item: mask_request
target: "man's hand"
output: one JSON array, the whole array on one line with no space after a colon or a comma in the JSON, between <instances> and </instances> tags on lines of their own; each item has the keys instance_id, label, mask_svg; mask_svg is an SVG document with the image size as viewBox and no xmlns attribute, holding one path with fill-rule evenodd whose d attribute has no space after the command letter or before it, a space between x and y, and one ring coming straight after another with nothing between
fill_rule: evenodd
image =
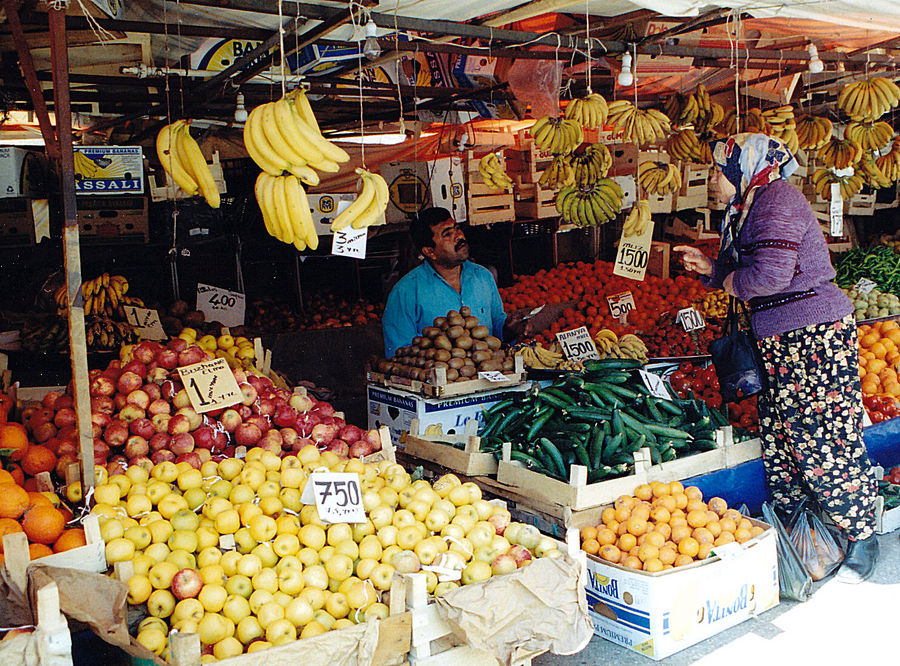
<instances>
[{"instance_id":1,"label":"man's hand","mask_svg":"<svg viewBox=\"0 0 900 666\"><path fill-rule=\"evenodd\" d=\"M524 314L520 313L508 316L504 325L504 340L511 341L520 337L530 337L533 332L533 328L531 319L524 319Z\"/></svg>"},{"instance_id":2,"label":"man's hand","mask_svg":"<svg viewBox=\"0 0 900 666\"><path fill-rule=\"evenodd\" d=\"M672 248L673 251L682 252L682 264L689 270L695 271L700 274L708 276L712 274L713 270L713 262L700 249L690 246L680 245Z\"/></svg>"}]
</instances>

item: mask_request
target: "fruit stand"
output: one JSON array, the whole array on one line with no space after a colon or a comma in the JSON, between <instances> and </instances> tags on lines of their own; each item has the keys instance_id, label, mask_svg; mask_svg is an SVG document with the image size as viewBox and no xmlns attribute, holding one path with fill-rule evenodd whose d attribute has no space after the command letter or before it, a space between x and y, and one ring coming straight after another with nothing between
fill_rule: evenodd
<instances>
[{"instance_id":1,"label":"fruit stand","mask_svg":"<svg viewBox=\"0 0 900 666\"><path fill-rule=\"evenodd\" d=\"M900 11L878 0L864 22L839 3L732 10L722 2L689 19L656 1L629 8L510 2L487 8L443 3L207 3L26 3L2 0L0 49L9 64L0 77L0 393L0 583L9 593L0 608L0 662L79 664L80 643L89 631L125 664L292 663L540 665L545 654L570 655L608 644L661 660L779 604L776 523L758 520L766 489L758 398L731 400L711 361L710 346L725 331L730 297L682 265L682 244L716 256L725 205L712 157L718 140L746 131L778 139L797 161L788 181L811 206L814 234L855 314L865 448L878 469L877 532L886 535L900 526L900 123ZM414 334L385 356L393 287L423 260L436 270L438 312L417 318ZM453 235L422 244L414 220L430 206L447 210ZM445 253L488 267L493 281L473 298L456 269Z\"/></svg>"}]
</instances>

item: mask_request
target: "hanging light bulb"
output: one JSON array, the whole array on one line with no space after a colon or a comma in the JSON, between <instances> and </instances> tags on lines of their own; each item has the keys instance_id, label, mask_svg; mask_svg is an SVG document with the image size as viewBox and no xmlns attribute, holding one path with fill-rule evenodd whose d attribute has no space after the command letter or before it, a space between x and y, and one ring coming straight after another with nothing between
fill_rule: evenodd
<instances>
[{"instance_id":1,"label":"hanging light bulb","mask_svg":"<svg viewBox=\"0 0 900 666\"><path fill-rule=\"evenodd\" d=\"M623 56L622 61L622 69L617 78L618 84L624 87L630 87L634 82L634 78L631 70L632 62L632 55L626 52Z\"/></svg>"},{"instance_id":2,"label":"hanging light bulb","mask_svg":"<svg viewBox=\"0 0 900 666\"><path fill-rule=\"evenodd\" d=\"M245 101L243 93L238 93L236 99L236 106L234 114L234 118L236 122L245 122L248 117L248 113L246 110L244 105Z\"/></svg>"},{"instance_id":3,"label":"hanging light bulb","mask_svg":"<svg viewBox=\"0 0 900 666\"><path fill-rule=\"evenodd\" d=\"M369 19L365 26L366 38L362 49L363 54L368 60L373 61L380 57L382 52L376 35L377 27L373 20Z\"/></svg>"},{"instance_id":4,"label":"hanging light bulb","mask_svg":"<svg viewBox=\"0 0 900 666\"><path fill-rule=\"evenodd\" d=\"M807 50L810 57L808 68L808 72L815 74L823 72L825 68L822 60L818 56L817 47L813 44L808 44Z\"/></svg>"}]
</instances>

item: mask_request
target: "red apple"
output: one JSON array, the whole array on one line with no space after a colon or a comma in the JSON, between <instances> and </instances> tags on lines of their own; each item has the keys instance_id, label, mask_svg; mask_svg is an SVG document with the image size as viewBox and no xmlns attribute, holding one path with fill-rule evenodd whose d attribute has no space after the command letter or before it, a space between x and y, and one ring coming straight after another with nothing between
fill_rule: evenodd
<instances>
[{"instance_id":1,"label":"red apple","mask_svg":"<svg viewBox=\"0 0 900 666\"><path fill-rule=\"evenodd\" d=\"M343 440L333 439L323 446L318 447L322 450L335 452L338 455L342 457L349 457L349 446Z\"/></svg>"},{"instance_id":2,"label":"red apple","mask_svg":"<svg viewBox=\"0 0 900 666\"><path fill-rule=\"evenodd\" d=\"M361 458L372 453L368 443L364 440L357 440L357 441L349 445L348 455L352 458Z\"/></svg>"},{"instance_id":3,"label":"red apple","mask_svg":"<svg viewBox=\"0 0 900 666\"><path fill-rule=\"evenodd\" d=\"M76 456L72 454L68 454L66 455L59 455L55 468L56 475L60 478L65 478L68 467L73 463L78 463Z\"/></svg>"},{"instance_id":4,"label":"red apple","mask_svg":"<svg viewBox=\"0 0 900 666\"><path fill-rule=\"evenodd\" d=\"M173 380L165 380L160 386L161 393L161 397L167 400L172 400L180 388L180 383L176 384Z\"/></svg>"},{"instance_id":5,"label":"red apple","mask_svg":"<svg viewBox=\"0 0 900 666\"><path fill-rule=\"evenodd\" d=\"M58 398L54 404L53 410L58 410L66 408L74 408L74 399L72 395L64 394Z\"/></svg>"},{"instance_id":6,"label":"red apple","mask_svg":"<svg viewBox=\"0 0 900 666\"><path fill-rule=\"evenodd\" d=\"M242 404L234 405L234 410L235 408L243 421L249 418L253 415L251 408L247 405Z\"/></svg>"},{"instance_id":7,"label":"red apple","mask_svg":"<svg viewBox=\"0 0 900 666\"><path fill-rule=\"evenodd\" d=\"M282 451L281 443L264 435L256 444L255 446L267 451L270 451L274 453L280 454Z\"/></svg>"},{"instance_id":8,"label":"red apple","mask_svg":"<svg viewBox=\"0 0 900 666\"><path fill-rule=\"evenodd\" d=\"M171 407L170 403L160 397L159 399L154 400L147 406L147 413L153 416L160 414L168 415L171 411Z\"/></svg>"},{"instance_id":9,"label":"red apple","mask_svg":"<svg viewBox=\"0 0 900 666\"><path fill-rule=\"evenodd\" d=\"M155 451L164 449L168 449L172 438L166 433L159 432L153 435L149 440L149 446L151 450Z\"/></svg>"},{"instance_id":10,"label":"red apple","mask_svg":"<svg viewBox=\"0 0 900 666\"><path fill-rule=\"evenodd\" d=\"M167 369L160 367L155 367L151 368L148 368L147 380L156 384L160 384L166 380L168 376L169 372Z\"/></svg>"},{"instance_id":11,"label":"red apple","mask_svg":"<svg viewBox=\"0 0 900 666\"><path fill-rule=\"evenodd\" d=\"M99 375L91 381L89 392L92 397L111 396L115 393L116 389L115 383L108 378L101 375Z\"/></svg>"},{"instance_id":12,"label":"red apple","mask_svg":"<svg viewBox=\"0 0 900 666\"><path fill-rule=\"evenodd\" d=\"M97 464L104 464L109 456L110 448L104 440L98 438L93 440L93 446L95 462Z\"/></svg>"},{"instance_id":13,"label":"red apple","mask_svg":"<svg viewBox=\"0 0 900 666\"><path fill-rule=\"evenodd\" d=\"M288 427L286 428L282 428L280 431L282 438L283 443L283 447L289 450L293 447L298 438L298 432L293 428Z\"/></svg>"},{"instance_id":14,"label":"red apple","mask_svg":"<svg viewBox=\"0 0 900 666\"><path fill-rule=\"evenodd\" d=\"M150 403L150 397L146 392L139 388L127 394L126 404L134 405L145 411Z\"/></svg>"},{"instance_id":15,"label":"red apple","mask_svg":"<svg viewBox=\"0 0 900 666\"><path fill-rule=\"evenodd\" d=\"M312 428L311 437L318 446L326 445L335 438L335 427L329 424L320 423Z\"/></svg>"},{"instance_id":16,"label":"red apple","mask_svg":"<svg viewBox=\"0 0 900 666\"><path fill-rule=\"evenodd\" d=\"M129 422L138 418L144 418L146 414L145 410L133 404L127 404L118 414L118 418Z\"/></svg>"},{"instance_id":17,"label":"red apple","mask_svg":"<svg viewBox=\"0 0 900 666\"><path fill-rule=\"evenodd\" d=\"M309 411L314 407L314 401L308 395L294 394L289 397L289 405L301 414Z\"/></svg>"},{"instance_id":18,"label":"red apple","mask_svg":"<svg viewBox=\"0 0 900 666\"><path fill-rule=\"evenodd\" d=\"M105 377L109 379L115 384L118 380L122 373L122 369L117 367L115 368L108 368L101 373L101 376Z\"/></svg>"},{"instance_id":19,"label":"red apple","mask_svg":"<svg viewBox=\"0 0 900 666\"><path fill-rule=\"evenodd\" d=\"M197 451L192 451L181 454L176 457L175 462L177 464L182 462L186 462L196 469L199 469L204 461L202 455ZM205 453L209 455L209 451L205 450L201 450Z\"/></svg>"},{"instance_id":20,"label":"red apple","mask_svg":"<svg viewBox=\"0 0 900 666\"><path fill-rule=\"evenodd\" d=\"M190 407L182 407L177 410L176 415L183 415L188 418L190 425L190 430L192 431L200 427L203 422L203 417Z\"/></svg>"},{"instance_id":21,"label":"red apple","mask_svg":"<svg viewBox=\"0 0 900 666\"><path fill-rule=\"evenodd\" d=\"M32 432L32 438L39 443L43 443L56 435L57 431L57 427L51 422L42 422L35 426Z\"/></svg>"},{"instance_id":22,"label":"red apple","mask_svg":"<svg viewBox=\"0 0 900 666\"><path fill-rule=\"evenodd\" d=\"M147 376L147 365L137 360L133 360L123 366L122 369L123 373L130 372L138 375L139 377L144 378Z\"/></svg>"},{"instance_id":23,"label":"red apple","mask_svg":"<svg viewBox=\"0 0 900 666\"><path fill-rule=\"evenodd\" d=\"M382 442L380 434L377 429L371 429L367 431L366 430L364 438L369 445L371 453L377 452L382 450Z\"/></svg>"},{"instance_id":24,"label":"red apple","mask_svg":"<svg viewBox=\"0 0 900 666\"><path fill-rule=\"evenodd\" d=\"M363 436L365 431L358 427L352 424L350 425L346 425L341 428L340 429L337 436L352 445L354 443L360 440Z\"/></svg>"},{"instance_id":25,"label":"red apple","mask_svg":"<svg viewBox=\"0 0 900 666\"><path fill-rule=\"evenodd\" d=\"M101 428L105 428L112 421L112 417L108 414L103 412L92 412L91 419L92 424L100 426ZM60 428L60 436L63 436L63 432L68 432L71 427L73 434L76 429L74 421L70 426L64 426Z\"/></svg>"},{"instance_id":26,"label":"red apple","mask_svg":"<svg viewBox=\"0 0 900 666\"><path fill-rule=\"evenodd\" d=\"M102 438L104 428L98 424L92 422L91 427L91 435L93 439L98 437Z\"/></svg>"},{"instance_id":27,"label":"red apple","mask_svg":"<svg viewBox=\"0 0 900 666\"><path fill-rule=\"evenodd\" d=\"M188 432L181 432L173 435L169 447L170 450L177 455L180 455L194 450L195 446L195 442L193 436Z\"/></svg>"},{"instance_id":28,"label":"red apple","mask_svg":"<svg viewBox=\"0 0 900 666\"><path fill-rule=\"evenodd\" d=\"M58 398L62 396L62 393L55 391L49 391L42 399L42 403L44 407L51 410L56 409L56 402Z\"/></svg>"},{"instance_id":29,"label":"red apple","mask_svg":"<svg viewBox=\"0 0 900 666\"><path fill-rule=\"evenodd\" d=\"M272 416L275 412L275 405L271 399L267 398L260 398L250 406L255 414L267 416Z\"/></svg>"},{"instance_id":30,"label":"red apple","mask_svg":"<svg viewBox=\"0 0 900 666\"><path fill-rule=\"evenodd\" d=\"M116 474L124 474L128 466L127 460L122 456L114 456L113 458L108 460L106 467L108 476L112 476Z\"/></svg>"},{"instance_id":31,"label":"red apple","mask_svg":"<svg viewBox=\"0 0 900 666\"><path fill-rule=\"evenodd\" d=\"M276 409L272 418L274 424L280 427L291 427L295 426L300 415L297 411L290 407L287 406Z\"/></svg>"},{"instance_id":32,"label":"red apple","mask_svg":"<svg viewBox=\"0 0 900 666\"><path fill-rule=\"evenodd\" d=\"M510 547L508 554L514 558L518 567L526 566L532 559L532 555L530 551L523 546L517 544Z\"/></svg>"},{"instance_id":33,"label":"red apple","mask_svg":"<svg viewBox=\"0 0 900 666\"><path fill-rule=\"evenodd\" d=\"M258 426L251 423L242 423L235 428L234 439L237 445L250 447L255 445L262 437L262 432Z\"/></svg>"},{"instance_id":34,"label":"red apple","mask_svg":"<svg viewBox=\"0 0 900 666\"><path fill-rule=\"evenodd\" d=\"M73 408L64 408L57 411L54 416L53 423L59 428L75 425L76 421L76 414Z\"/></svg>"},{"instance_id":35,"label":"red apple","mask_svg":"<svg viewBox=\"0 0 900 666\"><path fill-rule=\"evenodd\" d=\"M143 377L133 372L127 371L121 374L117 383L117 388L119 392L127 395L133 391L140 388L143 384Z\"/></svg>"},{"instance_id":36,"label":"red apple","mask_svg":"<svg viewBox=\"0 0 900 666\"><path fill-rule=\"evenodd\" d=\"M266 433L271 427L271 422L267 417L259 415L253 415L244 420L243 422L256 425L262 433Z\"/></svg>"},{"instance_id":37,"label":"red apple","mask_svg":"<svg viewBox=\"0 0 900 666\"><path fill-rule=\"evenodd\" d=\"M138 435L146 439L148 439L154 435L156 431L151 421L147 418L140 418L133 421L129 424L129 432L133 435Z\"/></svg>"},{"instance_id":38,"label":"red apple","mask_svg":"<svg viewBox=\"0 0 900 666\"><path fill-rule=\"evenodd\" d=\"M132 352L133 356L133 359L143 364L148 364L153 360L154 356L153 346L147 341L143 341L134 347Z\"/></svg>"},{"instance_id":39,"label":"red apple","mask_svg":"<svg viewBox=\"0 0 900 666\"><path fill-rule=\"evenodd\" d=\"M301 437L310 437L315 426L319 425L321 422L317 415L311 412L307 412L300 415L295 426L298 432Z\"/></svg>"},{"instance_id":40,"label":"red apple","mask_svg":"<svg viewBox=\"0 0 900 666\"><path fill-rule=\"evenodd\" d=\"M171 349L163 349L156 355L156 361L159 367L168 370L172 370L178 366L178 352Z\"/></svg>"},{"instance_id":41,"label":"red apple","mask_svg":"<svg viewBox=\"0 0 900 666\"><path fill-rule=\"evenodd\" d=\"M258 398L258 391L249 383L239 384L242 394L241 404L248 406L253 404Z\"/></svg>"},{"instance_id":42,"label":"red apple","mask_svg":"<svg viewBox=\"0 0 900 666\"><path fill-rule=\"evenodd\" d=\"M177 354L183 351L188 347L188 343L184 339L176 337L170 340L166 345L166 349L173 351Z\"/></svg>"},{"instance_id":43,"label":"red apple","mask_svg":"<svg viewBox=\"0 0 900 666\"><path fill-rule=\"evenodd\" d=\"M178 409L189 407L191 405L189 397L185 389L182 388L173 396L172 401L173 405Z\"/></svg>"},{"instance_id":44,"label":"red apple","mask_svg":"<svg viewBox=\"0 0 900 666\"><path fill-rule=\"evenodd\" d=\"M136 456L147 455L150 449L147 438L137 435L133 435L125 441L124 453L128 458L132 458Z\"/></svg>"},{"instance_id":45,"label":"red apple","mask_svg":"<svg viewBox=\"0 0 900 666\"><path fill-rule=\"evenodd\" d=\"M116 412L121 411L128 404L127 399L127 395L122 393L116 393L113 397L113 402Z\"/></svg>"},{"instance_id":46,"label":"red apple","mask_svg":"<svg viewBox=\"0 0 900 666\"><path fill-rule=\"evenodd\" d=\"M153 461L149 457L145 456L138 456L129 460L129 466L137 466L141 467L150 472L154 466Z\"/></svg>"},{"instance_id":47,"label":"red apple","mask_svg":"<svg viewBox=\"0 0 900 666\"><path fill-rule=\"evenodd\" d=\"M204 360L205 354L204 350L200 347L196 345L191 345L178 354L178 367L189 366L200 362Z\"/></svg>"},{"instance_id":48,"label":"red apple","mask_svg":"<svg viewBox=\"0 0 900 666\"><path fill-rule=\"evenodd\" d=\"M61 440L56 450L57 456L62 457L67 455L72 457L73 459L77 457L78 453L78 445L73 440Z\"/></svg>"},{"instance_id":49,"label":"red apple","mask_svg":"<svg viewBox=\"0 0 900 666\"><path fill-rule=\"evenodd\" d=\"M192 433L197 448L210 450L216 445L216 431L214 428L207 425L203 425Z\"/></svg>"},{"instance_id":50,"label":"red apple","mask_svg":"<svg viewBox=\"0 0 900 666\"><path fill-rule=\"evenodd\" d=\"M91 408L92 412L97 412L111 414L115 411L115 404L112 398L108 396L91 397ZM60 398L59 402L64 398Z\"/></svg>"},{"instance_id":51,"label":"red apple","mask_svg":"<svg viewBox=\"0 0 900 666\"><path fill-rule=\"evenodd\" d=\"M219 418L219 423L222 425L226 432L234 432L237 427L242 423L242 418L236 410L232 409L226 409Z\"/></svg>"},{"instance_id":52,"label":"red apple","mask_svg":"<svg viewBox=\"0 0 900 666\"><path fill-rule=\"evenodd\" d=\"M161 398L161 391L159 385L152 383L147 383L142 386L142 390L147 394L151 402Z\"/></svg>"},{"instance_id":53,"label":"red apple","mask_svg":"<svg viewBox=\"0 0 900 666\"><path fill-rule=\"evenodd\" d=\"M190 420L183 414L174 414L169 420L167 430L170 435L190 432Z\"/></svg>"},{"instance_id":54,"label":"red apple","mask_svg":"<svg viewBox=\"0 0 900 666\"><path fill-rule=\"evenodd\" d=\"M508 511L494 511L487 519L493 526L497 535L503 535L503 534L510 523L511 517Z\"/></svg>"},{"instance_id":55,"label":"red apple","mask_svg":"<svg viewBox=\"0 0 900 666\"><path fill-rule=\"evenodd\" d=\"M123 445L129 436L129 424L123 420L117 419L112 421L104 430L104 440L111 446L117 447Z\"/></svg>"},{"instance_id":56,"label":"red apple","mask_svg":"<svg viewBox=\"0 0 900 666\"><path fill-rule=\"evenodd\" d=\"M167 461L172 461L173 463L176 458L176 455L167 449L159 449L161 450L154 451L150 458L154 465Z\"/></svg>"},{"instance_id":57,"label":"red apple","mask_svg":"<svg viewBox=\"0 0 900 666\"><path fill-rule=\"evenodd\" d=\"M324 401L320 401L315 404L313 411L317 412L323 420L333 418L335 411L334 407L330 404Z\"/></svg>"}]
</instances>

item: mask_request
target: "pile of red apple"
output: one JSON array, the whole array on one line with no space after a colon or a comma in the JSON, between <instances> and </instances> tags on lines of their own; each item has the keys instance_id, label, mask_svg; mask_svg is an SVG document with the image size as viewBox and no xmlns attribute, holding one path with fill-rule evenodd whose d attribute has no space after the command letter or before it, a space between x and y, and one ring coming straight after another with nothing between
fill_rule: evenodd
<instances>
[{"instance_id":1,"label":"pile of red apple","mask_svg":"<svg viewBox=\"0 0 900 666\"><path fill-rule=\"evenodd\" d=\"M237 446L260 447L283 456L296 452L309 443L346 457L362 457L382 449L378 430L367 431L336 417L333 405L303 394L276 387L269 378L239 369L232 370L242 392L241 403L199 415L193 408L175 369L213 358L208 352L177 337L164 345L147 340L123 351L122 359L111 361L106 370L90 370L91 418L95 464L107 466L110 475L123 472L128 465L139 465L149 469L163 461L186 462L199 469L203 462L233 457ZM33 440L46 445L58 455L57 473L64 478L66 468L79 457L73 384L69 383L65 393L49 392L40 405L23 411L23 421Z\"/></svg>"}]
</instances>

